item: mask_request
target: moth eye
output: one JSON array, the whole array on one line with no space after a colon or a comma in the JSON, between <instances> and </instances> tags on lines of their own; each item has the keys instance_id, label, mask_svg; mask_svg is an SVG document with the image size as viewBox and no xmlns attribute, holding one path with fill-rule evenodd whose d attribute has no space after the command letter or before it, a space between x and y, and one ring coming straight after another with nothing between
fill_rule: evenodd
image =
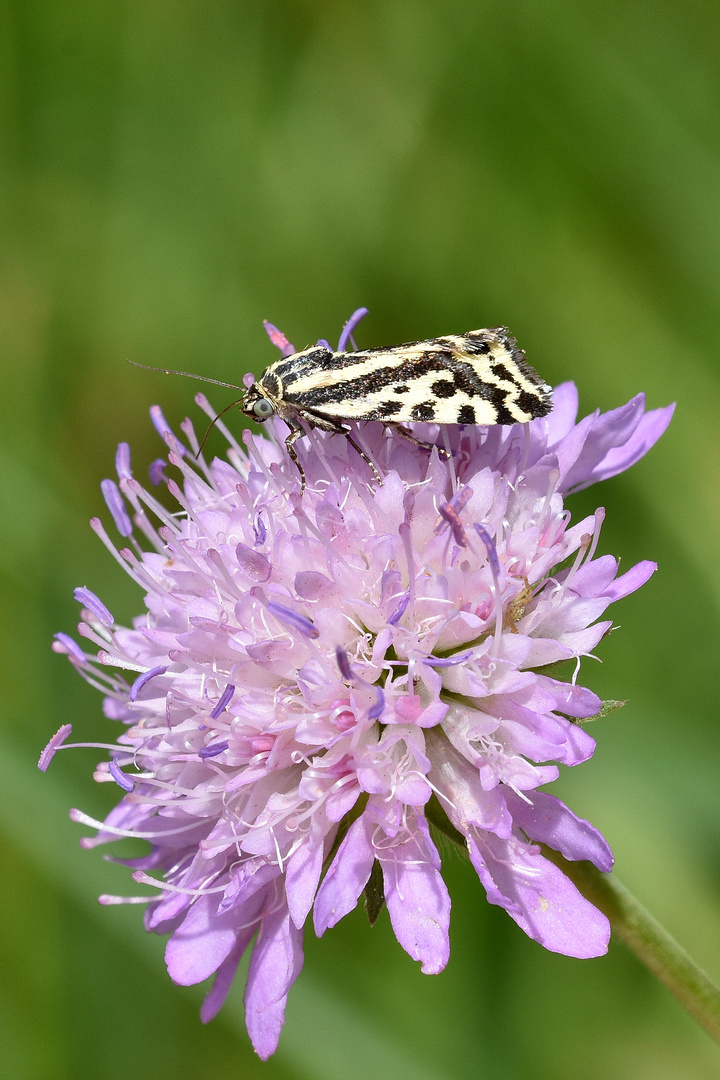
<instances>
[{"instance_id":1,"label":"moth eye","mask_svg":"<svg viewBox=\"0 0 720 1080\"><path fill-rule=\"evenodd\" d=\"M253 413L260 419L267 419L274 411L272 404L265 398L259 398L253 405Z\"/></svg>"}]
</instances>

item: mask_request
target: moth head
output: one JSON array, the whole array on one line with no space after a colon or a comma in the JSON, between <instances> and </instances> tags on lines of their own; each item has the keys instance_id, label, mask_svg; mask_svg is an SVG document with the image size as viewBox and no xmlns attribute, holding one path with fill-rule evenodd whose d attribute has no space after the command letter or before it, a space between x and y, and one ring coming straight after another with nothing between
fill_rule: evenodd
<instances>
[{"instance_id":1,"label":"moth head","mask_svg":"<svg viewBox=\"0 0 720 1080\"><path fill-rule=\"evenodd\" d=\"M254 383L246 392L241 407L242 411L257 422L264 422L274 415L276 411L274 404L266 394L258 383Z\"/></svg>"}]
</instances>

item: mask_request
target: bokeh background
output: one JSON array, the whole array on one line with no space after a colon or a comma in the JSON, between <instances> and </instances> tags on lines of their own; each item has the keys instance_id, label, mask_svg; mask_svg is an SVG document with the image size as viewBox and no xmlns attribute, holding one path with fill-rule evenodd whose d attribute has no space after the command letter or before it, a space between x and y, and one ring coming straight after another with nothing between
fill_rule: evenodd
<instances>
[{"instance_id":1,"label":"bokeh background","mask_svg":"<svg viewBox=\"0 0 720 1080\"><path fill-rule=\"evenodd\" d=\"M643 389L652 408L677 399L676 419L659 445L634 470L570 500L576 517L602 504L609 511L599 550L660 563L649 585L613 609L622 629L601 644L602 665L586 660L582 679L603 697L629 699L625 709L596 724L597 756L558 784L574 809L600 826L616 851L618 875L716 978L720 977L720 736L718 725L720 470L720 7L712 0L67 0L0 0L1 191L0 196L0 563L3 595L0 771L0 1068L7 1080L264 1078L268 1080L515 1080L673 1080L720 1077L720 1051L619 942L602 959L584 962L545 953L486 901L471 869L451 851L444 858L454 900L451 963L441 976L425 977L394 941L385 915L371 931L358 910L319 942L308 932L306 968L291 994L280 1051L266 1066L255 1059L243 1029L241 985L207 1029L197 1019L202 990L174 988L163 967L163 940L143 934L140 908L99 908L97 893L134 891L126 871L77 846L84 829L67 821L70 805L101 815L118 795L91 782L96 750L60 755L44 778L35 769L38 751L61 723L72 721L80 738L101 739L113 733L94 694L49 647L55 630L75 630L74 585L88 585L125 621L140 609L140 597L86 526L90 515L105 514L97 484L112 471L115 444L130 441L138 474L163 450L146 414L156 400L174 425L189 413L202 426L193 383L131 368L125 360L182 368L233 382L275 358L260 321L271 319L300 347L337 333L360 303L371 309L357 336L361 348L506 323L546 379L577 381L583 410L613 408ZM220 408L233 394L218 388L210 397Z\"/></svg>"}]
</instances>

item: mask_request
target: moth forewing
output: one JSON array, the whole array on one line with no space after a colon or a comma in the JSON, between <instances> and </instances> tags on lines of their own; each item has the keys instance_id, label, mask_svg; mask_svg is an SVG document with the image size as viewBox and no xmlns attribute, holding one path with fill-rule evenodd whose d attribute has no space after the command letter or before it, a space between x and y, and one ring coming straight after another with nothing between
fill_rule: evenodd
<instances>
[{"instance_id":1,"label":"moth forewing","mask_svg":"<svg viewBox=\"0 0 720 1080\"><path fill-rule=\"evenodd\" d=\"M304 489L304 476L293 443L304 434L300 422L335 433L343 433L380 481L378 470L344 425L348 422L377 421L401 429L407 423L502 425L526 422L547 415L552 407L552 391L528 363L521 349L503 326L372 350L355 352L335 352L320 345L274 362L246 393L241 409L260 423L275 414L283 418L291 429L286 441L287 450L300 471Z\"/></svg>"}]
</instances>

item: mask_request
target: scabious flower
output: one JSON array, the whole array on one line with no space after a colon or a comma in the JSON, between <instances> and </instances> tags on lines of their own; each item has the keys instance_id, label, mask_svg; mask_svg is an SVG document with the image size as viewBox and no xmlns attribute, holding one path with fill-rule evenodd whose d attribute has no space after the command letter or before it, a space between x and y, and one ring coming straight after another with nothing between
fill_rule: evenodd
<instances>
[{"instance_id":1,"label":"scabious flower","mask_svg":"<svg viewBox=\"0 0 720 1080\"><path fill-rule=\"evenodd\" d=\"M99 597L80 587L82 646L60 633L54 645L104 696L104 714L122 727L94 778L118 784L124 795L103 823L74 810L72 817L99 830L87 848L129 835L149 841L150 854L130 862L135 880L161 890L149 899L145 928L170 936L166 953L169 974L180 985L216 977L200 1013L207 1022L222 1005L244 951L252 949L245 997L246 1023L253 1046L264 1060L278 1045L288 991L303 966L303 926L311 913L318 936L353 909L372 879L373 915L384 898L397 940L426 973L440 972L448 961L450 901L429 821L461 834L487 896L548 950L589 958L607 951L609 922L541 852L540 843L609 871L613 855L599 831L540 788L558 777L558 763L573 766L591 757L595 743L580 722L599 713L602 704L590 689L555 677L555 664L589 655L612 625L603 617L610 603L640 588L656 567L646 560L619 576L616 558L596 555L603 510L571 526L563 495L627 469L649 449L669 423L672 408L645 413L642 394L610 413L577 419L577 390L562 384L551 415L521 427L414 427L415 434L445 447L445 455L416 445L377 423L355 427L352 434L383 475L382 486L346 440L315 430L297 444L308 482L301 495L299 473L284 451L285 423L270 420L262 437L244 431L242 447L219 422L228 443L227 460L203 461L190 421L182 425L191 453L172 435L158 408L151 412L181 486L155 461L150 478L165 485L178 506L172 513L132 475L127 445L117 451L118 480L102 483L105 500L124 545L118 550L97 518L91 526L145 594L146 611L128 628L118 625ZM44 768L69 733L69 724L55 736L40 758ZM269 326L270 339L286 354L295 351L280 332Z\"/></svg>"}]
</instances>

